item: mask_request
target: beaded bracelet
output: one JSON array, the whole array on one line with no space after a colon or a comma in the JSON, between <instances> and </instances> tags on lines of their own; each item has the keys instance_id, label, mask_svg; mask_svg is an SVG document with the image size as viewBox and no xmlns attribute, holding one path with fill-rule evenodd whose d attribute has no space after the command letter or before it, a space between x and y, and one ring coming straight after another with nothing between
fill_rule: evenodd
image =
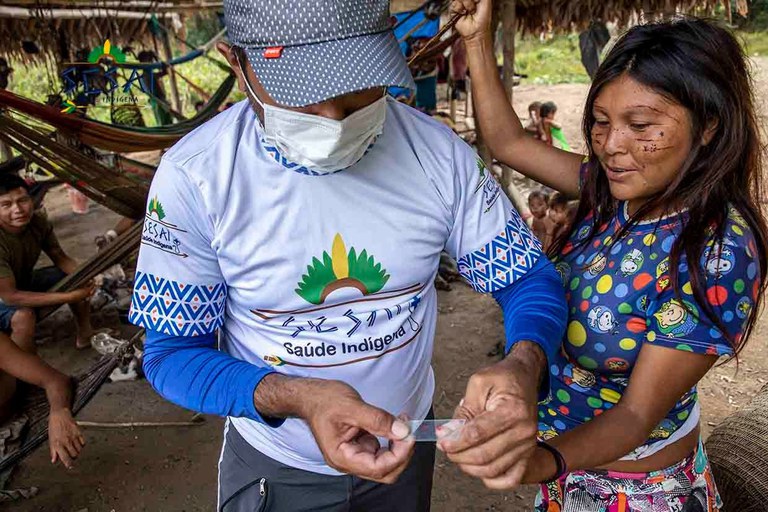
<instances>
[{"instance_id":1,"label":"beaded bracelet","mask_svg":"<svg viewBox=\"0 0 768 512\"><path fill-rule=\"evenodd\" d=\"M567 465L563 456L556 448L546 442L537 440L537 446L542 448L551 453L555 460L556 464L556 474L550 479L546 481L549 482L558 480L567 473Z\"/></svg>"}]
</instances>

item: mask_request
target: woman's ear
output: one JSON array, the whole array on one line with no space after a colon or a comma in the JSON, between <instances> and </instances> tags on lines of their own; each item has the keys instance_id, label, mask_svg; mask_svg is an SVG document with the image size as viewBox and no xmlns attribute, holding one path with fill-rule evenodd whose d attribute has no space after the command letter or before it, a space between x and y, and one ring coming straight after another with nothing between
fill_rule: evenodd
<instances>
[{"instance_id":1,"label":"woman's ear","mask_svg":"<svg viewBox=\"0 0 768 512\"><path fill-rule=\"evenodd\" d=\"M706 146L710 143L716 132L719 126L719 119L715 118L711 118L707 123L707 125L702 135L701 142L702 146Z\"/></svg>"}]
</instances>

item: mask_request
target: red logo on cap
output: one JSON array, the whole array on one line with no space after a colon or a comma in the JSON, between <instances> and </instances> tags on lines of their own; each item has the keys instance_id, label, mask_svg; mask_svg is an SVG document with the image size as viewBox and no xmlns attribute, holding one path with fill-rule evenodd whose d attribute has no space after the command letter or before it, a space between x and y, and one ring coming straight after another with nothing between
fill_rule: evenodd
<instances>
[{"instance_id":1,"label":"red logo on cap","mask_svg":"<svg viewBox=\"0 0 768 512\"><path fill-rule=\"evenodd\" d=\"M280 58L282 54L283 49L282 45L277 47L266 48L263 53L263 57L267 59L273 59Z\"/></svg>"}]
</instances>

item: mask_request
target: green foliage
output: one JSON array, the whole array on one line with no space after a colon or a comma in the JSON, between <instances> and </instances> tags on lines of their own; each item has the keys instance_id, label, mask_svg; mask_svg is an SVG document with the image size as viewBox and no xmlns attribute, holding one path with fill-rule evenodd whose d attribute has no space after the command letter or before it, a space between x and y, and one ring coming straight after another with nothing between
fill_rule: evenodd
<instances>
[{"instance_id":1,"label":"green foliage","mask_svg":"<svg viewBox=\"0 0 768 512\"><path fill-rule=\"evenodd\" d=\"M768 0L750 0L748 4L749 10L746 19L742 18L738 20L735 19L740 17L736 14L734 14L734 19L739 22L744 29L753 31L766 30L768 29ZM735 12L735 2L734 2L733 8Z\"/></svg>"},{"instance_id":2,"label":"green foliage","mask_svg":"<svg viewBox=\"0 0 768 512\"><path fill-rule=\"evenodd\" d=\"M369 257L365 249L357 256L354 248L351 248L348 256L349 272L349 277L355 279L363 283L367 294L375 293L381 290L388 280L390 276L386 274L386 270L382 269L381 264L376 262L372 256Z\"/></svg>"},{"instance_id":3,"label":"green foliage","mask_svg":"<svg viewBox=\"0 0 768 512\"><path fill-rule=\"evenodd\" d=\"M320 304L322 300L322 293L326 286L336 280L336 276L333 269L332 260L328 253L324 252L322 256L323 260L322 262L315 257L313 257L312 265L307 266L307 273L302 276L302 280L295 291L298 295L311 304Z\"/></svg>"},{"instance_id":4,"label":"green foliage","mask_svg":"<svg viewBox=\"0 0 768 512\"><path fill-rule=\"evenodd\" d=\"M757 31L753 32L742 32L739 34L742 40L748 55L753 56L768 56L768 31Z\"/></svg>"},{"instance_id":5,"label":"green foliage","mask_svg":"<svg viewBox=\"0 0 768 512\"><path fill-rule=\"evenodd\" d=\"M538 37L530 36L518 38L516 45L516 72L528 75L523 83L548 85L563 83L589 83L589 78L580 60L577 33L563 36L556 36L541 42Z\"/></svg>"},{"instance_id":6,"label":"green foliage","mask_svg":"<svg viewBox=\"0 0 768 512\"><path fill-rule=\"evenodd\" d=\"M202 12L185 19L186 36L186 40L191 46L198 47L205 44L223 28L216 13L206 12Z\"/></svg>"}]
</instances>

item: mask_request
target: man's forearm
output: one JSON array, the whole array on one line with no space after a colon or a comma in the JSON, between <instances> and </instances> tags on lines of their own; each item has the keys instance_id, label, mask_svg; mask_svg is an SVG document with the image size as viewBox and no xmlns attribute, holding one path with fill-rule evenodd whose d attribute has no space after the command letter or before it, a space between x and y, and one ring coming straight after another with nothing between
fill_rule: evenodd
<instances>
[{"instance_id":1,"label":"man's forearm","mask_svg":"<svg viewBox=\"0 0 768 512\"><path fill-rule=\"evenodd\" d=\"M9 293L3 294L0 298L5 304L10 306L35 308L61 305L70 302L70 296L66 293L56 293L34 292L18 290Z\"/></svg>"},{"instance_id":2,"label":"man's forearm","mask_svg":"<svg viewBox=\"0 0 768 512\"><path fill-rule=\"evenodd\" d=\"M322 385L322 380L287 376L279 373L273 373L264 377L254 391L254 405L262 416L274 418L300 417L305 419L309 414L309 398L318 389L313 389Z\"/></svg>"},{"instance_id":3,"label":"man's forearm","mask_svg":"<svg viewBox=\"0 0 768 512\"><path fill-rule=\"evenodd\" d=\"M253 396L254 406L263 417L281 420L285 418L296 417L307 420L323 410L327 403L327 397L345 397L360 401L360 397L354 389L340 381L329 379L306 378L289 376L277 373L271 373L264 377L254 391Z\"/></svg>"},{"instance_id":4,"label":"man's forearm","mask_svg":"<svg viewBox=\"0 0 768 512\"><path fill-rule=\"evenodd\" d=\"M519 341L514 345L505 359L506 363L512 371L516 371L519 375L529 377L526 379L521 379L517 381L526 386L524 391L531 392L535 397L539 389L543 376L547 374L547 358L543 350L537 343L530 341Z\"/></svg>"},{"instance_id":5,"label":"man's forearm","mask_svg":"<svg viewBox=\"0 0 768 512\"><path fill-rule=\"evenodd\" d=\"M68 275L73 273L77 269L78 265L76 261L70 257L66 256L57 263L57 267L62 271Z\"/></svg>"},{"instance_id":6,"label":"man's forearm","mask_svg":"<svg viewBox=\"0 0 768 512\"><path fill-rule=\"evenodd\" d=\"M46 395L51 411L58 411L66 409L70 410L72 403L72 390L70 381L65 375L58 375L53 377L44 385Z\"/></svg>"}]
</instances>

